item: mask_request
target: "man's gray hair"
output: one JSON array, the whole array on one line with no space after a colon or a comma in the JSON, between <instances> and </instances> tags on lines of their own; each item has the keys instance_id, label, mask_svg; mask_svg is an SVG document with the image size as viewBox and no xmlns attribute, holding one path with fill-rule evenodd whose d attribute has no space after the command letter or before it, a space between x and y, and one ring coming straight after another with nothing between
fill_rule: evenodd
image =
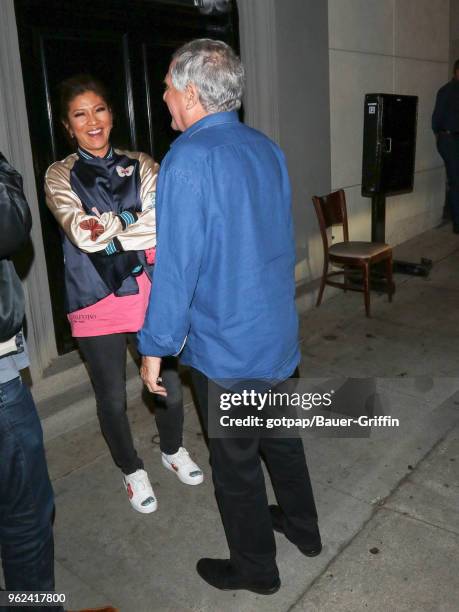
<instances>
[{"instance_id":1,"label":"man's gray hair","mask_svg":"<svg viewBox=\"0 0 459 612\"><path fill-rule=\"evenodd\" d=\"M239 58L225 42L208 39L197 39L185 44L176 51L172 57L171 78L173 85L177 89L183 92L189 83L193 83L198 91L200 101L205 111L212 113L236 110L240 108L244 87L244 68Z\"/></svg>"}]
</instances>

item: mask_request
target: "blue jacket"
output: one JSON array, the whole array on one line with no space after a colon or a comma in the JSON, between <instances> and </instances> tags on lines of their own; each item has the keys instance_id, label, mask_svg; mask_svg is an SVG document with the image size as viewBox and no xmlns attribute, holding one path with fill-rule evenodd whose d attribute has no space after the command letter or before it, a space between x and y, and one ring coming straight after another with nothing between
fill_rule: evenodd
<instances>
[{"instance_id":1,"label":"blue jacket","mask_svg":"<svg viewBox=\"0 0 459 612\"><path fill-rule=\"evenodd\" d=\"M163 356L179 353L184 345L180 361L201 371L211 379L251 378L281 380L291 375L299 361L298 325L294 299L295 293L294 273L295 257L291 210L291 193L284 155L275 143L262 134L240 123L236 112L224 112L209 115L197 122L177 138L164 160L159 173L157 192L157 250L152 293L143 329L139 333L139 350L144 355Z\"/></svg>"}]
</instances>

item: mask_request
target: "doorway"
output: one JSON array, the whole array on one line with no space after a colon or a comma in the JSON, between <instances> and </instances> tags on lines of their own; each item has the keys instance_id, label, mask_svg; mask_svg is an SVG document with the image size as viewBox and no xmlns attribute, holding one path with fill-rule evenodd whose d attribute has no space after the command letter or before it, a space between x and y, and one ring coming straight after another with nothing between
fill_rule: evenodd
<instances>
[{"instance_id":1,"label":"doorway","mask_svg":"<svg viewBox=\"0 0 459 612\"><path fill-rule=\"evenodd\" d=\"M91 73L106 84L111 94L116 118L111 141L116 147L147 152L160 163L176 134L170 127L170 117L162 100L163 82L172 53L178 46L191 39L205 37L223 40L239 51L237 6L235 0L229 1L226 13L203 14L191 0L75 0L69 3L58 0L15 0L15 7L32 150L57 347L59 354L69 352L74 346L66 316L61 240L57 224L46 206L43 187L44 175L49 165L72 152L61 128L58 113L57 85L65 78L78 73Z\"/></svg>"}]
</instances>

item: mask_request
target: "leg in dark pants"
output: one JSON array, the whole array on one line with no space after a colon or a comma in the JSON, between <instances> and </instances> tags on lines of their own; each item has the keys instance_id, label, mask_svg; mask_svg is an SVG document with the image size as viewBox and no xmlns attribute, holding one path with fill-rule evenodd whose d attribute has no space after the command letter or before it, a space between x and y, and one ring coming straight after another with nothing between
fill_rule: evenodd
<instances>
[{"instance_id":1,"label":"leg in dark pants","mask_svg":"<svg viewBox=\"0 0 459 612\"><path fill-rule=\"evenodd\" d=\"M448 199L453 221L454 228L459 230L459 136L452 134L439 134L437 144L438 150L444 161L449 185Z\"/></svg>"},{"instance_id":2,"label":"leg in dark pants","mask_svg":"<svg viewBox=\"0 0 459 612\"><path fill-rule=\"evenodd\" d=\"M269 471L275 495L284 517L284 527L285 535L293 542L301 548L303 546L307 547L316 542L320 542L316 507L301 439L297 438L262 438L260 445L261 452Z\"/></svg>"},{"instance_id":3,"label":"leg in dark pants","mask_svg":"<svg viewBox=\"0 0 459 612\"><path fill-rule=\"evenodd\" d=\"M160 448L162 452L171 455L176 453L182 445L184 414L182 385L178 370L178 359L174 357L165 357L162 359L161 374L164 386L167 390L167 397L163 397L153 394L149 394L149 400L153 402L155 419L158 430L160 441ZM128 340L135 353L136 357L140 359L137 349L136 334L129 334Z\"/></svg>"},{"instance_id":4,"label":"leg in dark pants","mask_svg":"<svg viewBox=\"0 0 459 612\"><path fill-rule=\"evenodd\" d=\"M162 359L161 377L168 394L166 398L155 395L153 400L155 407L155 417L160 439L160 448L162 452L171 455L176 453L182 445L183 426L184 418L182 384L178 372L178 362L177 358L171 357L167 357Z\"/></svg>"},{"instance_id":5,"label":"leg in dark pants","mask_svg":"<svg viewBox=\"0 0 459 612\"><path fill-rule=\"evenodd\" d=\"M278 569L275 560L276 548L267 499L264 477L259 454L259 440L254 438L230 438L223 439L209 438L209 449L215 493L227 539L232 564L244 575L255 580L262 578L269 580L278 578ZM208 410L217 410L217 406L208 406L208 378L199 371L192 368L191 373L193 385L196 392L201 419L207 431Z\"/></svg>"},{"instance_id":6,"label":"leg in dark pants","mask_svg":"<svg viewBox=\"0 0 459 612\"><path fill-rule=\"evenodd\" d=\"M135 335L122 333L76 339L88 366L96 397L98 416L102 432L106 440L115 463L126 475L143 468L143 462L138 456L133 443L132 435L126 411L126 361L127 341L133 342ZM155 398L155 417L160 437L160 446L162 451L168 454L174 454L181 446L183 427L183 403L181 383L177 369L177 359L165 358L162 375L168 394L167 398Z\"/></svg>"},{"instance_id":7,"label":"leg in dark pants","mask_svg":"<svg viewBox=\"0 0 459 612\"><path fill-rule=\"evenodd\" d=\"M52 524L54 501L46 463L41 426L32 397L28 388L22 384L20 377L8 382L0 384L0 446L1 450L0 471L0 544L2 561L6 590L21 590L54 591L54 558ZM29 608L33 610L49 610L45 608Z\"/></svg>"},{"instance_id":8,"label":"leg in dark pants","mask_svg":"<svg viewBox=\"0 0 459 612\"><path fill-rule=\"evenodd\" d=\"M255 436L250 438L209 438L210 457L215 491L230 551L232 562L242 574L256 580L262 576L266 579L278 577L278 572L275 560L276 550L259 451L263 450L273 478L273 483L284 510L291 515L290 522L296 526L295 532L303 533L304 525L313 527L316 522L316 511L305 460L301 442L295 439L265 440ZM218 406L208 406L208 379L199 371L191 369L192 379L196 392L203 423L207 423L208 410L218 410ZM295 503L301 507L294 510Z\"/></svg>"},{"instance_id":9,"label":"leg in dark pants","mask_svg":"<svg viewBox=\"0 0 459 612\"><path fill-rule=\"evenodd\" d=\"M116 465L126 474L130 474L139 469L143 469L143 462L138 456L134 447L131 430L126 412L126 362L127 340L126 334L109 334L111 335L77 338L79 348L88 366L95 393L97 406L97 413L101 429Z\"/></svg>"}]
</instances>

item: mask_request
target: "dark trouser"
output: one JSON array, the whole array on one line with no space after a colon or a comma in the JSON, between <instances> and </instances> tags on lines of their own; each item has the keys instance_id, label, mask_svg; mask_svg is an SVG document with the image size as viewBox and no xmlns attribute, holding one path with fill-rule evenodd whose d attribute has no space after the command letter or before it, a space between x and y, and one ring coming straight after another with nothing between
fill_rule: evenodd
<instances>
[{"instance_id":1,"label":"dark trouser","mask_svg":"<svg viewBox=\"0 0 459 612\"><path fill-rule=\"evenodd\" d=\"M127 342L134 342L135 334L119 334L77 338L79 347L88 365L91 379L95 392L97 407L97 413L102 432L106 440L115 463L126 475L143 468L143 462L138 456L134 446L130 427L126 412L126 364ZM169 455L177 452L182 443L183 421L183 403L181 382L177 370L177 359L167 358L163 360L162 376L164 385L168 391L167 398L155 397L155 416L160 438L160 449Z\"/></svg>"},{"instance_id":2,"label":"dark trouser","mask_svg":"<svg viewBox=\"0 0 459 612\"><path fill-rule=\"evenodd\" d=\"M18 378L0 385L0 547L6 590L54 591L54 558L52 524L54 506L53 493L48 473L43 442L42 430L33 399L29 390ZM23 607L16 610L58 610L63 608L36 608ZM0 606L0 610L7 609Z\"/></svg>"},{"instance_id":3,"label":"dark trouser","mask_svg":"<svg viewBox=\"0 0 459 612\"><path fill-rule=\"evenodd\" d=\"M459 135L451 134L439 134L437 142L437 147L440 154L444 161L447 175L449 188L448 195L448 202L451 213L454 226L459 227Z\"/></svg>"},{"instance_id":4,"label":"dark trouser","mask_svg":"<svg viewBox=\"0 0 459 612\"><path fill-rule=\"evenodd\" d=\"M297 438L286 439L255 437L248 438L209 438L210 457L215 493L227 539L232 562L242 574L253 579L274 579L279 576L275 560L276 550L260 456L264 458L269 471L276 498L285 515L289 538L297 544L310 544L318 539L317 513L301 440ZM218 405L208 406L208 384L215 384L199 371L192 368L191 373L193 385L197 394L198 406L203 424L207 428L208 410L220 410Z\"/></svg>"}]
</instances>

